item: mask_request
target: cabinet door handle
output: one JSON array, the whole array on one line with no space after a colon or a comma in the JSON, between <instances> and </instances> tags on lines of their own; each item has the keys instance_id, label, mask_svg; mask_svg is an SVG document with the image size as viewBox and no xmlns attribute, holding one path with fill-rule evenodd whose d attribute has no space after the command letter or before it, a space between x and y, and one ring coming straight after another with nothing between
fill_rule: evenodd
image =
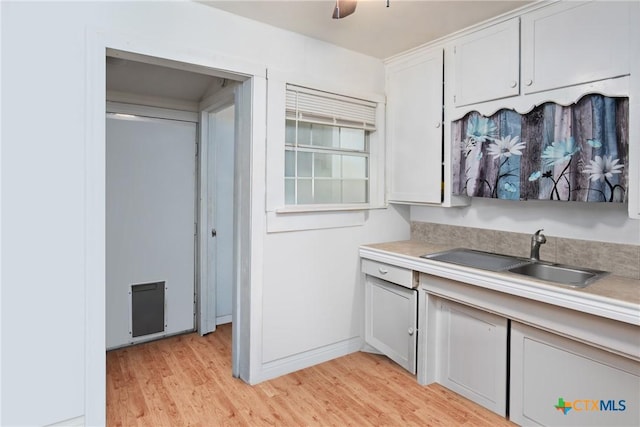
<instances>
[{"instance_id":1,"label":"cabinet door handle","mask_svg":"<svg viewBox=\"0 0 640 427\"><path fill-rule=\"evenodd\" d=\"M527 86L531 86L533 82L530 78L528 81L527 79L525 83L526 85Z\"/></svg>"},{"instance_id":2,"label":"cabinet door handle","mask_svg":"<svg viewBox=\"0 0 640 427\"><path fill-rule=\"evenodd\" d=\"M411 337L413 335L415 331L413 327L409 327L408 329L408 333Z\"/></svg>"},{"instance_id":3,"label":"cabinet door handle","mask_svg":"<svg viewBox=\"0 0 640 427\"><path fill-rule=\"evenodd\" d=\"M510 83L510 87L513 88L515 88L517 85L517 81L513 80Z\"/></svg>"},{"instance_id":4,"label":"cabinet door handle","mask_svg":"<svg viewBox=\"0 0 640 427\"><path fill-rule=\"evenodd\" d=\"M381 274L383 274L383 275L388 273L388 270L381 267L378 269Z\"/></svg>"},{"instance_id":5,"label":"cabinet door handle","mask_svg":"<svg viewBox=\"0 0 640 427\"><path fill-rule=\"evenodd\" d=\"M435 124L435 128L440 128L441 124L440 122L436 122Z\"/></svg>"}]
</instances>

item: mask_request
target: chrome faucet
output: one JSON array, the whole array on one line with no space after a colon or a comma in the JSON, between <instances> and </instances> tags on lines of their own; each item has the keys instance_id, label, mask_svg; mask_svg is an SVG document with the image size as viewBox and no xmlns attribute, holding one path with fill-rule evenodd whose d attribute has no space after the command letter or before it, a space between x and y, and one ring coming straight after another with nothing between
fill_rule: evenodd
<instances>
[{"instance_id":1,"label":"chrome faucet","mask_svg":"<svg viewBox=\"0 0 640 427\"><path fill-rule=\"evenodd\" d=\"M547 242L545 235L540 233L545 229L540 229L533 234L531 238L531 246L530 259L534 261L540 261L540 256L539 252L540 250L540 246Z\"/></svg>"}]
</instances>

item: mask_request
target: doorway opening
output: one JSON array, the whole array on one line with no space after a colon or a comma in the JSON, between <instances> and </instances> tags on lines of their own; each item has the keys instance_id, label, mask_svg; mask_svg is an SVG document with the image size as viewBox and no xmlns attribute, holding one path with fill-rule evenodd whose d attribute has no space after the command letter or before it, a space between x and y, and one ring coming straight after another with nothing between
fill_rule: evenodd
<instances>
[{"instance_id":1,"label":"doorway opening","mask_svg":"<svg viewBox=\"0 0 640 427\"><path fill-rule=\"evenodd\" d=\"M84 359L85 377L85 424L90 425L104 424L106 405L106 220L106 85L107 58L112 57L179 70L189 71L238 82L233 92L235 109L234 174L233 286L231 354L232 375L250 383L254 381L258 353L251 339L255 326L251 314L254 309L252 296L259 283L255 284L255 252L252 246L252 236L258 223L251 220L254 203L252 193L253 145L265 139L263 124L266 120L266 70L264 65L243 60L217 52L195 49L191 46L181 46L89 28L87 32L85 63L85 138L84 153L85 171L84 194L84 261L85 343ZM203 253L200 249L206 240L204 236L211 231L201 226L198 230L198 262ZM204 218L202 202L198 207L198 218ZM196 270L200 276L205 274L198 264ZM201 156L206 145L200 144ZM205 299L200 293L199 300Z\"/></svg>"},{"instance_id":2,"label":"doorway opening","mask_svg":"<svg viewBox=\"0 0 640 427\"><path fill-rule=\"evenodd\" d=\"M239 230L235 221L234 187L238 176L235 165L238 127L238 96L247 77L206 67L111 49L107 49L106 68L106 349L112 349L181 333L197 331L202 335L214 331L217 325L232 322L237 265L236 252ZM149 300L156 304L145 306L142 302Z\"/></svg>"}]
</instances>

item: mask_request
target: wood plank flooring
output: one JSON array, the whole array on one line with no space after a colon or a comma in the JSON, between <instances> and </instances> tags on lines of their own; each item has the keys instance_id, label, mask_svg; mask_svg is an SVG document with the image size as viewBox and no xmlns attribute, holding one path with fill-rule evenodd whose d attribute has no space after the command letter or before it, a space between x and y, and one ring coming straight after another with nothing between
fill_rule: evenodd
<instances>
[{"instance_id":1,"label":"wood plank flooring","mask_svg":"<svg viewBox=\"0 0 640 427\"><path fill-rule=\"evenodd\" d=\"M217 331L203 338L194 333L107 352L107 425L111 427L122 426L445 426L514 426L507 420L438 385L423 387L417 384L415 378L384 357L365 353L356 353L253 386L231 376L231 324L219 327Z\"/></svg>"}]
</instances>

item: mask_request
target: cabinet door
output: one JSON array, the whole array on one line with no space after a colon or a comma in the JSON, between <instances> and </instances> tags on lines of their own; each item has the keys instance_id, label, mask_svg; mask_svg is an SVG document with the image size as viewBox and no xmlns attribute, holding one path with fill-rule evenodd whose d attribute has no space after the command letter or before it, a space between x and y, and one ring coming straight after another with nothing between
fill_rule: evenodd
<instances>
[{"instance_id":1,"label":"cabinet door","mask_svg":"<svg viewBox=\"0 0 640 427\"><path fill-rule=\"evenodd\" d=\"M561 2L524 15L522 19L522 80L524 93L531 93L610 78L629 74L630 36L630 21L632 13L632 2L613 2L595 1L586 3L578 2Z\"/></svg>"},{"instance_id":2,"label":"cabinet door","mask_svg":"<svg viewBox=\"0 0 640 427\"><path fill-rule=\"evenodd\" d=\"M629 196L628 205L628 213L630 218L640 219L640 144L630 144L628 148L629 161L628 162L628 192ZM636 89L631 91L631 95L629 109L629 116L633 122L640 119L640 74L633 79ZM640 140L640 126L630 126L629 131L629 141L636 141ZM640 52L636 52L637 57L638 70L640 70ZM640 42L640 28L638 28L638 39ZM639 94L634 101L633 93Z\"/></svg>"},{"instance_id":3,"label":"cabinet door","mask_svg":"<svg viewBox=\"0 0 640 427\"><path fill-rule=\"evenodd\" d=\"M640 363L587 345L524 325L512 321L511 333L510 417L516 424L538 426L640 426Z\"/></svg>"},{"instance_id":4,"label":"cabinet door","mask_svg":"<svg viewBox=\"0 0 640 427\"><path fill-rule=\"evenodd\" d=\"M389 201L409 203L441 203L442 199L442 127L443 75L443 50L439 49L428 54L421 54L417 57L390 64L387 69L387 134L390 180Z\"/></svg>"},{"instance_id":5,"label":"cabinet door","mask_svg":"<svg viewBox=\"0 0 640 427\"><path fill-rule=\"evenodd\" d=\"M461 106L519 95L519 18L514 18L507 21L473 33L458 40L454 46L454 56L455 60L454 102L455 106Z\"/></svg>"},{"instance_id":6,"label":"cabinet door","mask_svg":"<svg viewBox=\"0 0 640 427\"><path fill-rule=\"evenodd\" d=\"M507 379L507 340L508 320L502 317L453 302L443 300L439 305L439 312L437 330L437 381L446 387L501 415L506 417Z\"/></svg>"},{"instance_id":7,"label":"cabinet door","mask_svg":"<svg viewBox=\"0 0 640 427\"><path fill-rule=\"evenodd\" d=\"M365 341L369 344L412 373L416 373L417 323L417 291L401 287L371 276L365 276Z\"/></svg>"}]
</instances>

